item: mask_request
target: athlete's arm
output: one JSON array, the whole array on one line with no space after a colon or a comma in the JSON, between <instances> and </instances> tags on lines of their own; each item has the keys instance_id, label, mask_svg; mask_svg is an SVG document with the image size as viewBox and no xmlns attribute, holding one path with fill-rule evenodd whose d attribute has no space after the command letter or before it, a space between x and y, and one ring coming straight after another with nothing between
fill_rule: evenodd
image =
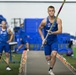
<instances>
[{"instance_id":1,"label":"athlete's arm","mask_svg":"<svg viewBox=\"0 0 76 75\"><path fill-rule=\"evenodd\" d=\"M12 31L9 29L8 30L8 34L10 34L11 35L9 41L8 39L8 43L12 41L14 36Z\"/></svg>"},{"instance_id":2,"label":"athlete's arm","mask_svg":"<svg viewBox=\"0 0 76 75\"><path fill-rule=\"evenodd\" d=\"M44 36L42 32L42 30L44 27L46 23L46 19L42 20L42 21L38 29L40 35L42 39L43 40L44 40Z\"/></svg>"},{"instance_id":3,"label":"athlete's arm","mask_svg":"<svg viewBox=\"0 0 76 75\"><path fill-rule=\"evenodd\" d=\"M21 44L18 48L18 50L22 48L23 46L23 44Z\"/></svg>"},{"instance_id":4,"label":"athlete's arm","mask_svg":"<svg viewBox=\"0 0 76 75\"><path fill-rule=\"evenodd\" d=\"M18 48L18 50L17 51L21 49L24 45L25 44L21 44ZM29 43L26 43L25 45L28 50L29 48Z\"/></svg>"},{"instance_id":5,"label":"athlete's arm","mask_svg":"<svg viewBox=\"0 0 76 75\"><path fill-rule=\"evenodd\" d=\"M57 21L58 26L58 30L54 32L51 33L53 34L58 34L62 33L62 20L58 18Z\"/></svg>"}]
</instances>

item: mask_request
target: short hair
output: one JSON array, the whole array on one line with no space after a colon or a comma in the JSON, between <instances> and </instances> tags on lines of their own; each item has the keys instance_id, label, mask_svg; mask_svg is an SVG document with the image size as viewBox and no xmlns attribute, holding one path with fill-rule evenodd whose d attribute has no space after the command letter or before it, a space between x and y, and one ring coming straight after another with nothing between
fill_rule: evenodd
<instances>
[{"instance_id":1,"label":"short hair","mask_svg":"<svg viewBox=\"0 0 76 75\"><path fill-rule=\"evenodd\" d=\"M1 23L1 25L4 21L7 25L7 22L3 20Z\"/></svg>"},{"instance_id":2,"label":"short hair","mask_svg":"<svg viewBox=\"0 0 76 75\"><path fill-rule=\"evenodd\" d=\"M53 8L55 11L55 7L53 6L49 6L48 9L51 8Z\"/></svg>"}]
</instances>

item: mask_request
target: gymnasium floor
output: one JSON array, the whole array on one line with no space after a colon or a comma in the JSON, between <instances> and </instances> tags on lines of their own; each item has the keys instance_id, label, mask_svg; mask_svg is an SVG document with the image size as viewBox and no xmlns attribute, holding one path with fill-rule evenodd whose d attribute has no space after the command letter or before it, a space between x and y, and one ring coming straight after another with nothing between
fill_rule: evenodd
<instances>
[{"instance_id":1,"label":"gymnasium floor","mask_svg":"<svg viewBox=\"0 0 76 75\"><path fill-rule=\"evenodd\" d=\"M25 67L25 74L23 75L48 75L48 71L49 65L48 67L47 63L45 59L44 52L42 51L31 51L27 52L27 61ZM76 75L68 68L57 58L57 61L54 67L54 71L55 75Z\"/></svg>"}]
</instances>

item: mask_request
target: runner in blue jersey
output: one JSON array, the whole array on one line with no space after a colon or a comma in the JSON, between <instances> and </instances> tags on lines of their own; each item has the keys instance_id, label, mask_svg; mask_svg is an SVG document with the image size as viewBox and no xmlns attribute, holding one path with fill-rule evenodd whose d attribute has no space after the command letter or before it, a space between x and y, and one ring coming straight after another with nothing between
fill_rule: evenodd
<instances>
[{"instance_id":1,"label":"runner in blue jersey","mask_svg":"<svg viewBox=\"0 0 76 75\"><path fill-rule=\"evenodd\" d=\"M55 64L56 60L56 57L58 48L57 35L58 34L62 33L62 22L60 18L57 18L56 22L54 22L55 16L54 13L55 15L55 10L54 6L49 6L48 9L48 14L49 16L47 18L43 19L39 27L39 32L42 39L42 44L44 44L44 50L46 58L46 59L49 63L50 67L48 72L49 72L50 75L55 75L53 72L53 68ZM52 25L53 21L54 23L54 27L53 25L52 30L49 32L49 30ZM50 33L49 34L48 38L47 38L45 43L44 40L45 42L45 38L48 32ZM44 29L44 34L42 33L42 29Z\"/></svg>"},{"instance_id":2,"label":"runner in blue jersey","mask_svg":"<svg viewBox=\"0 0 76 75\"><path fill-rule=\"evenodd\" d=\"M11 68L9 66L9 53L10 47L9 49L9 44L12 40L13 38L13 34L10 29L8 29L5 21L2 21L1 26L2 26L0 30L0 61L1 59L1 58L3 50L5 51L6 59L7 64L8 64L6 68L6 70L9 70L10 72ZM10 40L8 37L9 33L10 35Z\"/></svg>"},{"instance_id":3,"label":"runner in blue jersey","mask_svg":"<svg viewBox=\"0 0 76 75\"><path fill-rule=\"evenodd\" d=\"M29 44L27 38L28 38L30 37L25 34L24 24L22 24L21 23L19 32L21 44L18 48L18 50L21 49L25 44L25 50L29 51Z\"/></svg>"}]
</instances>

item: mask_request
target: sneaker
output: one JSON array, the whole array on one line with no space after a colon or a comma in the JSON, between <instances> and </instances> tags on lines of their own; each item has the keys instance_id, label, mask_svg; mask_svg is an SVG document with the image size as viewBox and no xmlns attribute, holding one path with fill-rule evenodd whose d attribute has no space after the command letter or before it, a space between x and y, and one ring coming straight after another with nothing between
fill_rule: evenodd
<instances>
[{"instance_id":1,"label":"sneaker","mask_svg":"<svg viewBox=\"0 0 76 75\"><path fill-rule=\"evenodd\" d=\"M50 69L48 73L50 74L48 75L56 75L54 74L52 69Z\"/></svg>"},{"instance_id":2,"label":"sneaker","mask_svg":"<svg viewBox=\"0 0 76 75\"><path fill-rule=\"evenodd\" d=\"M10 71L12 69L10 67L6 67L6 70Z\"/></svg>"},{"instance_id":3,"label":"sneaker","mask_svg":"<svg viewBox=\"0 0 76 75\"><path fill-rule=\"evenodd\" d=\"M26 50L29 51L29 49Z\"/></svg>"}]
</instances>

